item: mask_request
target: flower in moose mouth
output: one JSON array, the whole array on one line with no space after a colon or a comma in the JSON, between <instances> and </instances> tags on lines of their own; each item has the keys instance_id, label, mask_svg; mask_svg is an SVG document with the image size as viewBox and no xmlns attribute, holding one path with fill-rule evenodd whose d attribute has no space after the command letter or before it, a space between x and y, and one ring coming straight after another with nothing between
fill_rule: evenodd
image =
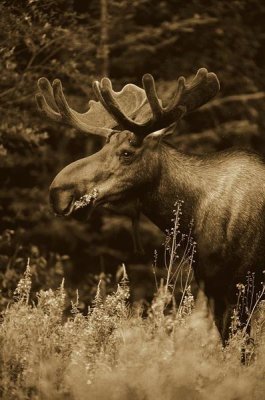
<instances>
[{"instance_id":1,"label":"flower in moose mouth","mask_svg":"<svg viewBox=\"0 0 265 400\"><path fill-rule=\"evenodd\" d=\"M91 201L96 199L98 195L98 191L97 189L93 189L93 190L90 194L86 194L81 197L80 198L80 199L75 201L74 205L73 210L76 210L85 207L90 204Z\"/></svg>"}]
</instances>

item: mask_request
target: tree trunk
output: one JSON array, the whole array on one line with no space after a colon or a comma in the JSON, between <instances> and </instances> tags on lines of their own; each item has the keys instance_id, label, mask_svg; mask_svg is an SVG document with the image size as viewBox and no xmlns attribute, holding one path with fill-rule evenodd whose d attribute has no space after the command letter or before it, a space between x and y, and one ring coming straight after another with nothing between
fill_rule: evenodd
<instances>
[{"instance_id":1,"label":"tree trunk","mask_svg":"<svg viewBox=\"0 0 265 400\"><path fill-rule=\"evenodd\" d=\"M101 15L100 20L100 44L98 52L99 68L100 73L101 77L108 76L109 74L109 45L108 43L109 39L108 22L109 24L108 17L108 0L100 0Z\"/></svg>"}]
</instances>

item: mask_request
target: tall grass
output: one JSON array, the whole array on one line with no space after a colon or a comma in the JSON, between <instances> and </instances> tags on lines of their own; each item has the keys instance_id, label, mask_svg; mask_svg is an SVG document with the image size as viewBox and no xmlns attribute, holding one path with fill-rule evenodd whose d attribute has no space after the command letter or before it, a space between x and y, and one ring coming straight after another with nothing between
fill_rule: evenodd
<instances>
[{"instance_id":1,"label":"tall grass","mask_svg":"<svg viewBox=\"0 0 265 400\"><path fill-rule=\"evenodd\" d=\"M5 400L19 399L122 400L126 399L139 400L176 400L261 399L265 397L265 356L264 352L265 338L264 324L265 320L265 303L261 301L256 307L256 333L255 348L246 366L240 363L242 344L246 343L246 332L236 328L236 310L230 342L224 350L212 319L208 312L204 295L200 292L195 305L189 285L194 247L194 243L190 236L186 236L188 252L176 263L178 237L182 240L177 223L167 240L168 249L167 267L168 276L165 282L158 282L157 292L144 318L140 304L129 306L128 301L130 292L128 278L124 266L122 278L115 292L106 296L100 282L93 305L86 316L80 313L78 307L78 297L72 304L71 316L67 320L64 316L65 302L65 292L63 282L57 290L40 291L34 304L30 299L31 281L30 262L14 293L14 299L3 314L0 326L0 397ZM180 305L176 304L173 296L177 286L174 278L184 273ZM179 263L185 264L184 272L179 272ZM175 249L172 253L172 242Z\"/></svg>"}]
</instances>

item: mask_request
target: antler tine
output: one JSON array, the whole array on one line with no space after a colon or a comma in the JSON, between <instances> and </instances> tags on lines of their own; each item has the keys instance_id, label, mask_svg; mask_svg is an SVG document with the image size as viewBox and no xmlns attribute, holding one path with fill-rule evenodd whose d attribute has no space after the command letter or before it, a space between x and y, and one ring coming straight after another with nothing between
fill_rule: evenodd
<instances>
[{"instance_id":1,"label":"antler tine","mask_svg":"<svg viewBox=\"0 0 265 400\"><path fill-rule=\"evenodd\" d=\"M109 84L109 80L103 77L100 84L96 83L95 87L99 94L98 98L109 113L114 117L118 124L120 124L126 129L136 132L140 125L136 123L131 119L124 114L121 109L118 103L114 97L112 93L111 87Z\"/></svg>"},{"instance_id":2,"label":"antler tine","mask_svg":"<svg viewBox=\"0 0 265 400\"><path fill-rule=\"evenodd\" d=\"M101 89L100 88L101 84L99 81L94 81L92 84L92 88L97 99L102 104L105 109L107 109L107 104L106 104L104 99L101 93ZM110 83L110 89L111 91L112 87L111 83L108 78L104 78L101 80L102 81L104 79L108 80Z\"/></svg>"},{"instance_id":3,"label":"antler tine","mask_svg":"<svg viewBox=\"0 0 265 400\"><path fill-rule=\"evenodd\" d=\"M58 112L58 108L54 99L53 89L52 86L47 78L43 77L39 79L37 84L40 91L43 95L45 97L46 101L50 107L54 110Z\"/></svg>"},{"instance_id":4,"label":"antler tine","mask_svg":"<svg viewBox=\"0 0 265 400\"><path fill-rule=\"evenodd\" d=\"M82 120L82 114L77 113L76 111L70 108L65 98L62 87L61 81L57 78L52 84L54 96L57 106L63 119L67 124L72 126L84 132L97 134L103 136L107 136L113 130L106 128L96 127L89 125Z\"/></svg>"},{"instance_id":5,"label":"antler tine","mask_svg":"<svg viewBox=\"0 0 265 400\"><path fill-rule=\"evenodd\" d=\"M150 74L145 74L142 79L147 98L152 111L154 120L158 120L162 116L163 112L163 109L160 104L159 101L156 90L153 76Z\"/></svg>"},{"instance_id":6,"label":"antler tine","mask_svg":"<svg viewBox=\"0 0 265 400\"><path fill-rule=\"evenodd\" d=\"M40 111L56 122L63 122L69 125L74 127L83 132L107 137L113 130L106 127L94 126L88 123L89 111L87 113L81 114L74 110L70 108L67 102L63 92L61 81L58 79L54 80L52 86L49 81L45 78L40 78L38 82L38 87L41 92L36 94L36 100Z\"/></svg>"},{"instance_id":7,"label":"antler tine","mask_svg":"<svg viewBox=\"0 0 265 400\"><path fill-rule=\"evenodd\" d=\"M37 93L35 97L39 110L44 114L53 120L57 122L61 122L62 118L58 111L58 108L54 100L53 95L53 90L50 83L47 79L43 77L38 80L37 85L40 92L41 93Z\"/></svg>"},{"instance_id":8,"label":"antler tine","mask_svg":"<svg viewBox=\"0 0 265 400\"><path fill-rule=\"evenodd\" d=\"M166 107L162 107L159 102L159 100L156 92L154 78L149 74L145 74L143 77L143 85L145 89L148 100L153 114L153 118L149 122L150 126L154 125L158 129L164 128L167 120L170 120L169 124L170 124L180 118L186 111L186 107L179 107L179 102L185 88L185 77L180 77L177 82L177 86L175 94L173 99L170 105ZM170 116L174 105L178 105L179 108L173 111L174 113L170 119Z\"/></svg>"},{"instance_id":9,"label":"antler tine","mask_svg":"<svg viewBox=\"0 0 265 400\"><path fill-rule=\"evenodd\" d=\"M164 112L168 112L178 106L184 91L186 87L186 82L185 78L181 76L182 77L179 77L177 81L177 85L175 93L173 98L169 105L164 108Z\"/></svg>"},{"instance_id":10,"label":"antler tine","mask_svg":"<svg viewBox=\"0 0 265 400\"><path fill-rule=\"evenodd\" d=\"M189 112L199 107L209 101L213 97L215 96L219 89L219 81L214 73L208 73L207 69L201 67L198 71L196 75L190 83L186 83L185 77L180 77L177 82L177 86L175 94L172 100L168 106L162 109L162 116L165 123L169 124L176 121L182 117L184 113Z\"/></svg>"},{"instance_id":11,"label":"antler tine","mask_svg":"<svg viewBox=\"0 0 265 400\"><path fill-rule=\"evenodd\" d=\"M198 108L209 101L213 97L219 92L220 86L217 76L213 73L208 73L207 69L201 67L194 78L189 84L185 85L185 89L181 100L181 104L187 106L187 112L193 111L194 109Z\"/></svg>"},{"instance_id":12,"label":"antler tine","mask_svg":"<svg viewBox=\"0 0 265 400\"><path fill-rule=\"evenodd\" d=\"M53 110L48 104L45 98L42 94L38 93L37 93L35 97L39 110L48 117L53 120L57 122L61 122L62 120L62 119L61 115Z\"/></svg>"},{"instance_id":13,"label":"antler tine","mask_svg":"<svg viewBox=\"0 0 265 400\"><path fill-rule=\"evenodd\" d=\"M78 125L80 121L78 119L75 115L75 112L69 106L64 95L61 82L59 79L55 79L52 85L54 97L57 106L64 121L65 122L70 125L76 126L80 129Z\"/></svg>"},{"instance_id":14,"label":"antler tine","mask_svg":"<svg viewBox=\"0 0 265 400\"><path fill-rule=\"evenodd\" d=\"M145 93L147 98L149 102L150 107L153 114L153 118L143 123L137 123L129 117L122 111L120 106L114 97L110 80L106 78L103 78L100 83L96 81L94 84L93 88L98 99L104 107L115 119L123 128L133 131L134 133L144 135L150 133L151 126L153 125L154 121L161 121L161 116L163 111L160 105L156 92L154 80L150 74L146 74L143 78L143 84L145 89Z\"/></svg>"}]
</instances>

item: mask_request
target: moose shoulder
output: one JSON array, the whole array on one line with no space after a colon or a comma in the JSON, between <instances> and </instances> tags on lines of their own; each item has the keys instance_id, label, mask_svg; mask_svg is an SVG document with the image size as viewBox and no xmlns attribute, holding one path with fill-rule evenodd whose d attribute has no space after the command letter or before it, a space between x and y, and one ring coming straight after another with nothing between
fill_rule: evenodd
<instances>
[{"instance_id":1,"label":"moose shoulder","mask_svg":"<svg viewBox=\"0 0 265 400\"><path fill-rule=\"evenodd\" d=\"M265 164L256 154L240 151L229 151L203 156L191 156L184 154L167 144L164 138L164 129L179 119L186 113L194 110L210 100L219 91L219 84L216 75L202 68L188 85L184 78L179 78L176 87L176 92L170 104L164 108L161 104L161 100L157 97L153 78L149 74L143 77L144 90L134 85L126 85L121 92L115 93L108 78L94 84L94 90L99 102L90 102L90 108L86 113L80 114L70 108L63 94L60 81L56 80L52 85L43 77L39 82L40 93L36 96L40 110L54 120L72 125L84 132L106 136L106 143L98 153L70 164L57 175L50 188L50 196L52 207L57 214L68 215L80 212L78 204L87 205L80 211L88 215L97 205L118 206L129 203L141 204L141 210L159 227L164 230L170 226L174 204L179 199L184 201L182 210L184 224L194 220L193 236L197 242L197 257L194 269L197 281L202 284L206 294L212 305L215 321L224 343L228 338L231 313L236 301L236 284L245 279L248 270L254 271L259 282L264 266L264 247Z\"/></svg>"}]
</instances>

